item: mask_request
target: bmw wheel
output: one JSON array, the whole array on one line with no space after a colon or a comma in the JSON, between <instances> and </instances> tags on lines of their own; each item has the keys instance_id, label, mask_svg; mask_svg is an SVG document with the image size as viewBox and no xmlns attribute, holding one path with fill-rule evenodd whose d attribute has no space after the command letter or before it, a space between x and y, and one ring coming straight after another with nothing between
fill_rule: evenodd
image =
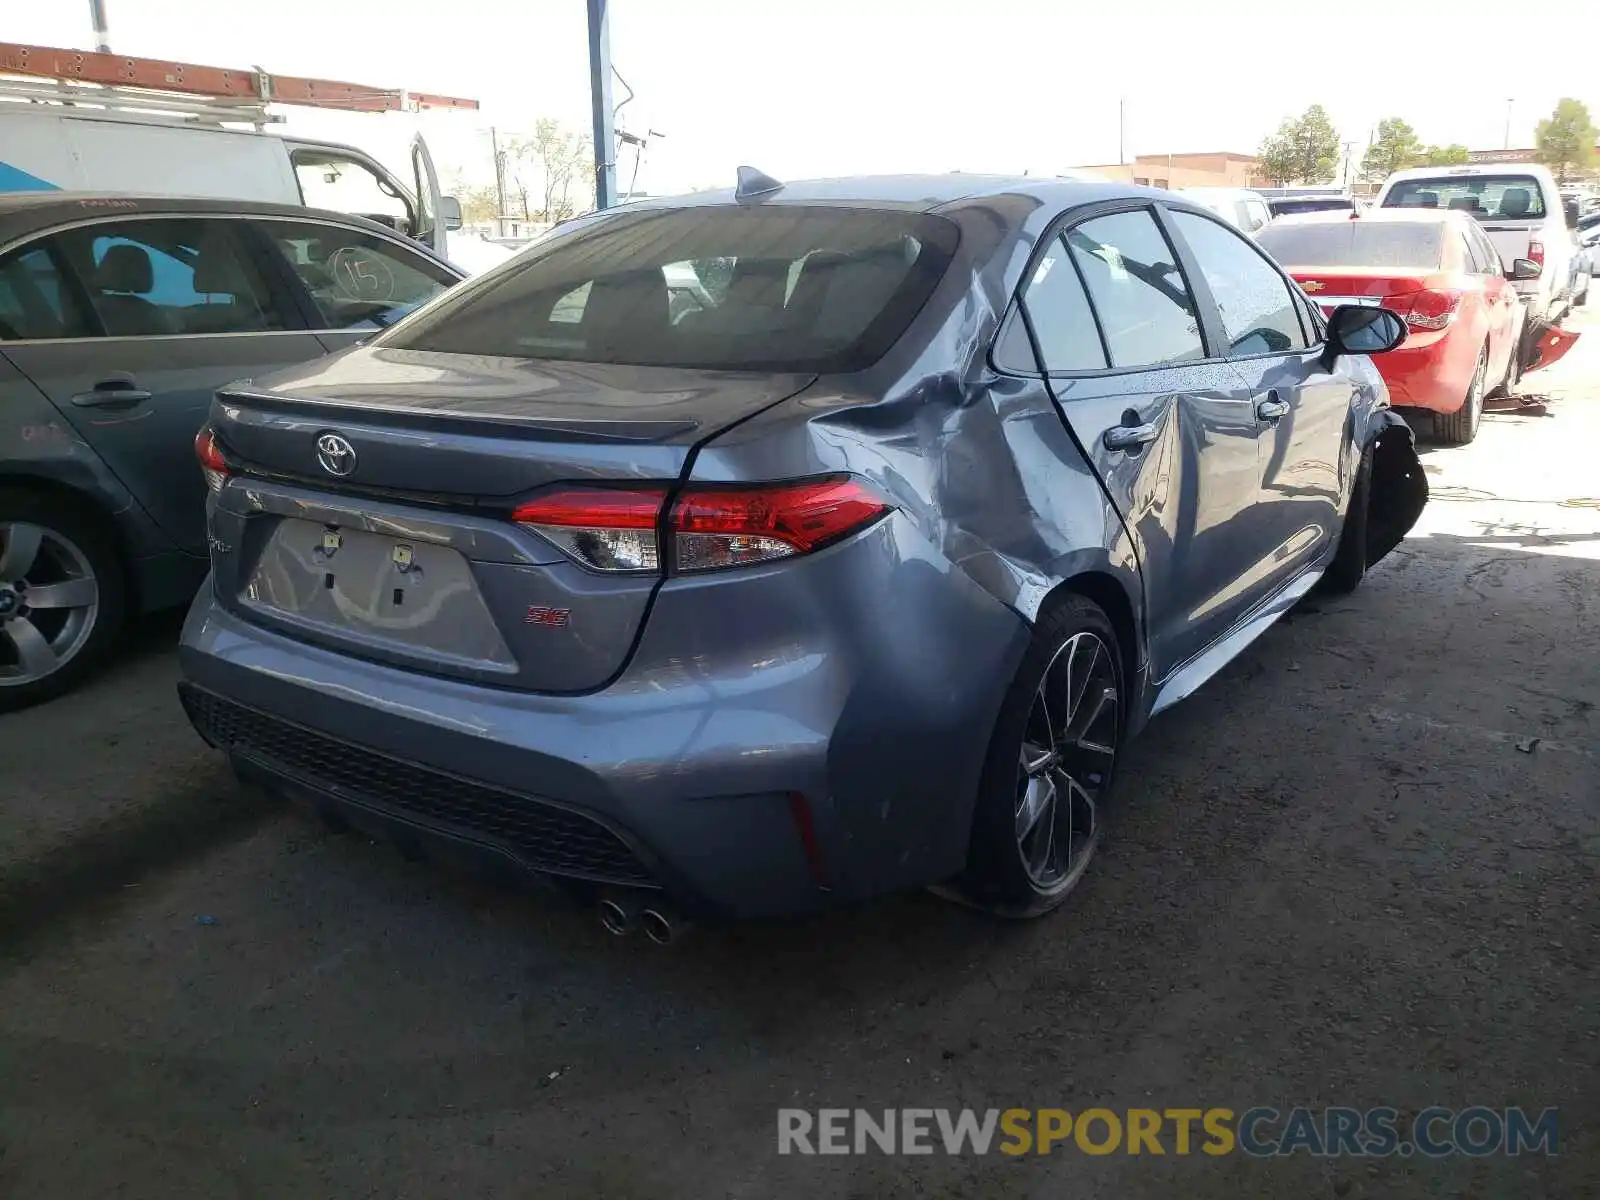
<instances>
[{"instance_id":1,"label":"bmw wheel","mask_svg":"<svg viewBox=\"0 0 1600 1200\"><path fill-rule=\"evenodd\" d=\"M114 546L99 523L74 506L35 493L0 489L0 711L24 707L64 692L95 667L112 644L122 623L125 600L124 575Z\"/></svg>"},{"instance_id":2,"label":"bmw wheel","mask_svg":"<svg viewBox=\"0 0 1600 1200\"><path fill-rule=\"evenodd\" d=\"M968 867L958 887L965 899L1000 916L1035 917L1057 907L1080 881L1100 842L1103 805L1111 786L1123 739L1125 702L1121 653L1116 632L1103 610L1084 597L1072 595L1042 619L1003 705L991 742L974 820Z\"/></svg>"}]
</instances>

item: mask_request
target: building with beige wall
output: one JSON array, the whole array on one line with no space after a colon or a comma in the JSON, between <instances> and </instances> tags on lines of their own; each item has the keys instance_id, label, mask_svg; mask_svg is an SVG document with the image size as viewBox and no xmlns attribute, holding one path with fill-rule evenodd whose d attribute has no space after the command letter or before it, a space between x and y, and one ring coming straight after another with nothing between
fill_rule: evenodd
<instances>
[{"instance_id":1,"label":"building with beige wall","mask_svg":"<svg viewBox=\"0 0 1600 1200\"><path fill-rule=\"evenodd\" d=\"M1255 156L1226 152L1203 152L1199 153L1154 154L1138 155L1129 163L1089 165L1073 169L1095 173L1111 180L1161 188L1212 187L1247 188L1267 186L1268 182L1260 172L1259 161Z\"/></svg>"}]
</instances>

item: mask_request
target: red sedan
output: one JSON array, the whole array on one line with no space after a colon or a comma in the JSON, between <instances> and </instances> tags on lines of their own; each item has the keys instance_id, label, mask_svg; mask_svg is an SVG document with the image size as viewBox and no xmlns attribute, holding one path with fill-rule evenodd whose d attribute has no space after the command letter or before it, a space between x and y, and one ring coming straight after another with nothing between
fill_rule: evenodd
<instances>
[{"instance_id":1,"label":"red sedan","mask_svg":"<svg viewBox=\"0 0 1600 1200\"><path fill-rule=\"evenodd\" d=\"M1258 233L1258 240L1326 311L1347 304L1381 305L1405 319L1409 333L1403 346L1374 360L1388 386L1394 406L1431 410L1436 434L1450 443L1470 443L1477 433L1485 395L1510 386L1519 376L1518 351L1526 313L1493 246L1471 217L1452 210L1376 209L1366 214L1318 213L1279 219Z\"/></svg>"}]
</instances>

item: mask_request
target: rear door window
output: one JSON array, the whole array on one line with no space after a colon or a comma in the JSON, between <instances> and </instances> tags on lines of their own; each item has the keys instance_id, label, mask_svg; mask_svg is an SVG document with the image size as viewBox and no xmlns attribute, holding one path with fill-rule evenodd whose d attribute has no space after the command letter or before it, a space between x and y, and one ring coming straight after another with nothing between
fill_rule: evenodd
<instances>
[{"instance_id":1,"label":"rear door window","mask_svg":"<svg viewBox=\"0 0 1600 1200\"><path fill-rule=\"evenodd\" d=\"M1136 368L1205 358L1195 301L1173 251L1149 210L1141 209L1088 220L1070 229L1064 237L1100 320L1113 368Z\"/></svg>"},{"instance_id":2,"label":"rear door window","mask_svg":"<svg viewBox=\"0 0 1600 1200\"><path fill-rule=\"evenodd\" d=\"M259 266L240 237L236 221L217 218L148 218L88 225L58 234L57 246L87 288L90 304L108 336L151 336L266 332L290 327Z\"/></svg>"},{"instance_id":3,"label":"rear door window","mask_svg":"<svg viewBox=\"0 0 1600 1200\"><path fill-rule=\"evenodd\" d=\"M523 252L516 265L469 284L380 342L407 349L534 358L702 368L826 371L858 369L876 360L899 338L942 276L956 245L956 228L943 218L900 210L778 205L749 208L719 205L623 212L594 221L571 235Z\"/></svg>"},{"instance_id":4,"label":"rear door window","mask_svg":"<svg viewBox=\"0 0 1600 1200\"><path fill-rule=\"evenodd\" d=\"M1062 239L1054 239L1034 265L1033 273L1020 302L1031 322L1046 372L1105 370L1109 364L1084 285ZM1031 372L1037 370L1021 319L1013 318L1007 337L1002 338L996 353L997 365L1004 369Z\"/></svg>"},{"instance_id":5,"label":"rear door window","mask_svg":"<svg viewBox=\"0 0 1600 1200\"><path fill-rule=\"evenodd\" d=\"M1485 221L1502 220L1541 219L1547 214L1539 180L1529 175L1502 175L1475 175L1414 179L1397 182L1384 197L1383 207L1414 207L1454 209Z\"/></svg>"},{"instance_id":6,"label":"rear door window","mask_svg":"<svg viewBox=\"0 0 1600 1200\"><path fill-rule=\"evenodd\" d=\"M457 277L438 263L404 245L368 231L323 222L258 220L254 223L265 231L311 294L326 329L385 329L452 286Z\"/></svg>"},{"instance_id":7,"label":"rear door window","mask_svg":"<svg viewBox=\"0 0 1600 1200\"><path fill-rule=\"evenodd\" d=\"M46 244L36 244L8 256L0 265L0 340L58 339L90 336L93 331Z\"/></svg>"},{"instance_id":8,"label":"rear door window","mask_svg":"<svg viewBox=\"0 0 1600 1200\"><path fill-rule=\"evenodd\" d=\"M1475 223L1467 230L1468 240L1475 250L1474 257L1480 265L1480 274L1500 277L1504 275L1504 268L1499 253L1487 235Z\"/></svg>"}]
</instances>

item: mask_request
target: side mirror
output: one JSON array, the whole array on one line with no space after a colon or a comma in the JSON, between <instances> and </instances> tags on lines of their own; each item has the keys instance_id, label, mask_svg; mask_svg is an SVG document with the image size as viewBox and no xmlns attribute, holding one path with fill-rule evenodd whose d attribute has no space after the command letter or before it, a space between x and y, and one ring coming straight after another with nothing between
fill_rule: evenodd
<instances>
[{"instance_id":1,"label":"side mirror","mask_svg":"<svg viewBox=\"0 0 1600 1200\"><path fill-rule=\"evenodd\" d=\"M1542 268L1540 264L1530 259L1524 258L1516 258L1513 263L1511 268L1507 273L1507 278L1513 281L1526 281L1538 279L1542 273Z\"/></svg>"},{"instance_id":2,"label":"side mirror","mask_svg":"<svg viewBox=\"0 0 1600 1200\"><path fill-rule=\"evenodd\" d=\"M1334 354L1357 354L1370 355L1389 351L1400 345L1406 337L1406 325L1394 312L1383 308L1347 305L1335 309L1328 319L1329 351Z\"/></svg>"},{"instance_id":3,"label":"side mirror","mask_svg":"<svg viewBox=\"0 0 1600 1200\"><path fill-rule=\"evenodd\" d=\"M454 196L442 196L440 200L440 216L447 231L459 230L463 225L463 218L461 205L458 198Z\"/></svg>"}]
</instances>

